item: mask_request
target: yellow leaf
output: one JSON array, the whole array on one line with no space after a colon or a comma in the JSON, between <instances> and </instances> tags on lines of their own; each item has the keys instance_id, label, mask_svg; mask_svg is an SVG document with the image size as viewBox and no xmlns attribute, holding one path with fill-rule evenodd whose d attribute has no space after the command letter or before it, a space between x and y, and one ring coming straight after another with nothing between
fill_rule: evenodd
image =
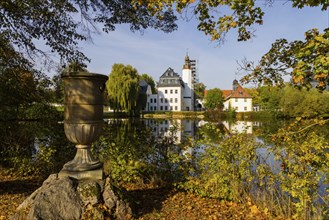
<instances>
[{"instance_id":1,"label":"yellow leaf","mask_svg":"<svg viewBox=\"0 0 329 220\"><path fill-rule=\"evenodd\" d=\"M250 207L251 212L252 214L256 214L260 212L259 211L256 205L254 205Z\"/></svg>"},{"instance_id":2,"label":"yellow leaf","mask_svg":"<svg viewBox=\"0 0 329 220\"><path fill-rule=\"evenodd\" d=\"M264 211L265 214L267 215L269 212L268 208L265 208Z\"/></svg>"}]
</instances>

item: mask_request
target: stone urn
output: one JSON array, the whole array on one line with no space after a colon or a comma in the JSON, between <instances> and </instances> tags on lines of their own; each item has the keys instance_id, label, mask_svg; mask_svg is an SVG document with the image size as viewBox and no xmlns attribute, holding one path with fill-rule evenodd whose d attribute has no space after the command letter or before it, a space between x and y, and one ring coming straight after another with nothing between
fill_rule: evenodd
<instances>
[{"instance_id":1,"label":"stone urn","mask_svg":"<svg viewBox=\"0 0 329 220\"><path fill-rule=\"evenodd\" d=\"M86 72L80 72L62 76L64 83L64 128L66 136L69 140L76 145L77 151L73 160L65 164L59 174L61 176L69 176L78 179L103 179L103 166L101 162L93 158L91 151L91 144L101 136L103 121L103 110L105 83L107 81L108 77L104 75Z\"/></svg>"}]
</instances>

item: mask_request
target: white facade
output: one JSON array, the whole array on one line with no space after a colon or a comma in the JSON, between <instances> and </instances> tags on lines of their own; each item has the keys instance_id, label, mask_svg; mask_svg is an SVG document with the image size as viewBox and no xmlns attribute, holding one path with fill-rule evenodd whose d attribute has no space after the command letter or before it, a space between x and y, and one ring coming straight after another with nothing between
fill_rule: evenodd
<instances>
[{"instance_id":1,"label":"white facade","mask_svg":"<svg viewBox=\"0 0 329 220\"><path fill-rule=\"evenodd\" d=\"M237 112L248 112L253 111L252 106L252 98L230 98L224 102L224 111L226 110L233 109Z\"/></svg>"},{"instance_id":2,"label":"white facade","mask_svg":"<svg viewBox=\"0 0 329 220\"><path fill-rule=\"evenodd\" d=\"M185 64L183 65L182 76L181 78L172 68L168 68L161 76L157 85L158 94L154 94L148 95L146 111L194 111L194 89L193 87L195 79L192 70L189 58L187 55L185 58Z\"/></svg>"},{"instance_id":3,"label":"white facade","mask_svg":"<svg viewBox=\"0 0 329 220\"><path fill-rule=\"evenodd\" d=\"M166 87L158 87L158 95L157 93L158 99L158 110L161 111L182 111L182 87L180 86L170 86Z\"/></svg>"},{"instance_id":4,"label":"white facade","mask_svg":"<svg viewBox=\"0 0 329 220\"><path fill-rule=\"evenodd\" d=\"M158 110L157 95L158 94L148 94L147 97L147 104L146 111L156 111Z\"/></svg>"},{"instance_id":5,"label":"white facade","mask_svg":"<svg viewBox=\"0 0 329 220\"><path fill-rule=\"evenodd\" d=\"M248 112L253 111L252 104L252 98L244 88L239 85L238 81L234 79L233 84L233 90L223 90L224 102L224 106L223 110L225 111L234 110L237 112Z\"/></svg>"},{"instance_id":6,"label":"white facade","mask_svg":"<svg viewBox=\"0 0 329 220\"><path fill-rule=\"evenodd\" d=\"M185 64L183 67L182 73L182 77L185 87L183 94L183 98L184 104L183 110L188 111L193 111L194 109L194 93L192 79L193 81L192 72L192 71L189 64Z\"/></svg>"}]
</instances>

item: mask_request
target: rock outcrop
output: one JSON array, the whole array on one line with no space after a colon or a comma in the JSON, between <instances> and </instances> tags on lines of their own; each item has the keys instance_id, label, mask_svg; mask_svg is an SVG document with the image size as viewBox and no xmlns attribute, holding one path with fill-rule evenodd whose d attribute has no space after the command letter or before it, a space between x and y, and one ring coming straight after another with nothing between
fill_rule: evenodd
<instances>
[{"instance_id":1,"label":"rock outcrop","mask_svg":"<svg viewBox=\"0 0 329 220\"><path fill-rule=\"evenodd\" d=\"M102 181L96 180L77 180L66 177L60 177L56 174L52 174L44 181L43 185L29 196L17 209L15 214L10 218L13 220L27 219L28 220L46 220L50 219L59 220L101 219L130 219L132 214L129 205L121 199L115 191L108 178Z\"/></svg>"}]
</instances>

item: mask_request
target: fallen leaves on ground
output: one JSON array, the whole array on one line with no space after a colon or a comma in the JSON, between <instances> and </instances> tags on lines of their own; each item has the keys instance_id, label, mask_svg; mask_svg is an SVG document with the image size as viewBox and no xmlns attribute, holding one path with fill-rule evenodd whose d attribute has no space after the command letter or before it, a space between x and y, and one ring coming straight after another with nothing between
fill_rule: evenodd
<instances>
[{"instance_id":1,"label":"fallen leaves on ground","mask_svg":"<svg viewBox=\"0 0 329 220\"><path fill-rule=\"evenodd\" d=\"M17 176L12 175L4 169L0 167L0 220L9 219L10 216L13 215L17 207L35 190L42 184L40 178L29 176L25 177Z\"/></svg>"},{"instance_id":2,"label":"fallen leaves on ground","mask_svg":"<svg viewBox=\"0 0 329 220\"><path fill-rule=\"evenodd\" d=\"M268 214L265 210L261 211L256 205L249 201L247 203L241 204L228 201L221 201L214 199L204 198L189 193L177 191L173 188L160 187L129 187L127 194L130 198L135 217L140 220L204 220L218 220L222 219L229 220L264 220L268 219ZM0 220L9 219L19 205L35 190L43 183L38 177L21 177L13 176L7 173L0 167Z\"/></svg>"},{"instance_id":3,"label":"fallen leaves on ground","mask_svg":"<svg viewBox=\"0 0 329 220\"><path fill-rule=\"evenodd\" d=\"M141 220L151 220L155 219L164 220L200 220L204 219L207 220L228 219L237 220L241 219L246 220L263 220L268 219L268 214L261 210L255 205L250 202L242 204L229 201L220 201L216 199L203 198L189 193L177 191L175 189L171 189L159 188L161 189L135 190L131 191L130 193L137 205L136 209L137 213L137 218Z\"/></svg>"}]
</instances>

